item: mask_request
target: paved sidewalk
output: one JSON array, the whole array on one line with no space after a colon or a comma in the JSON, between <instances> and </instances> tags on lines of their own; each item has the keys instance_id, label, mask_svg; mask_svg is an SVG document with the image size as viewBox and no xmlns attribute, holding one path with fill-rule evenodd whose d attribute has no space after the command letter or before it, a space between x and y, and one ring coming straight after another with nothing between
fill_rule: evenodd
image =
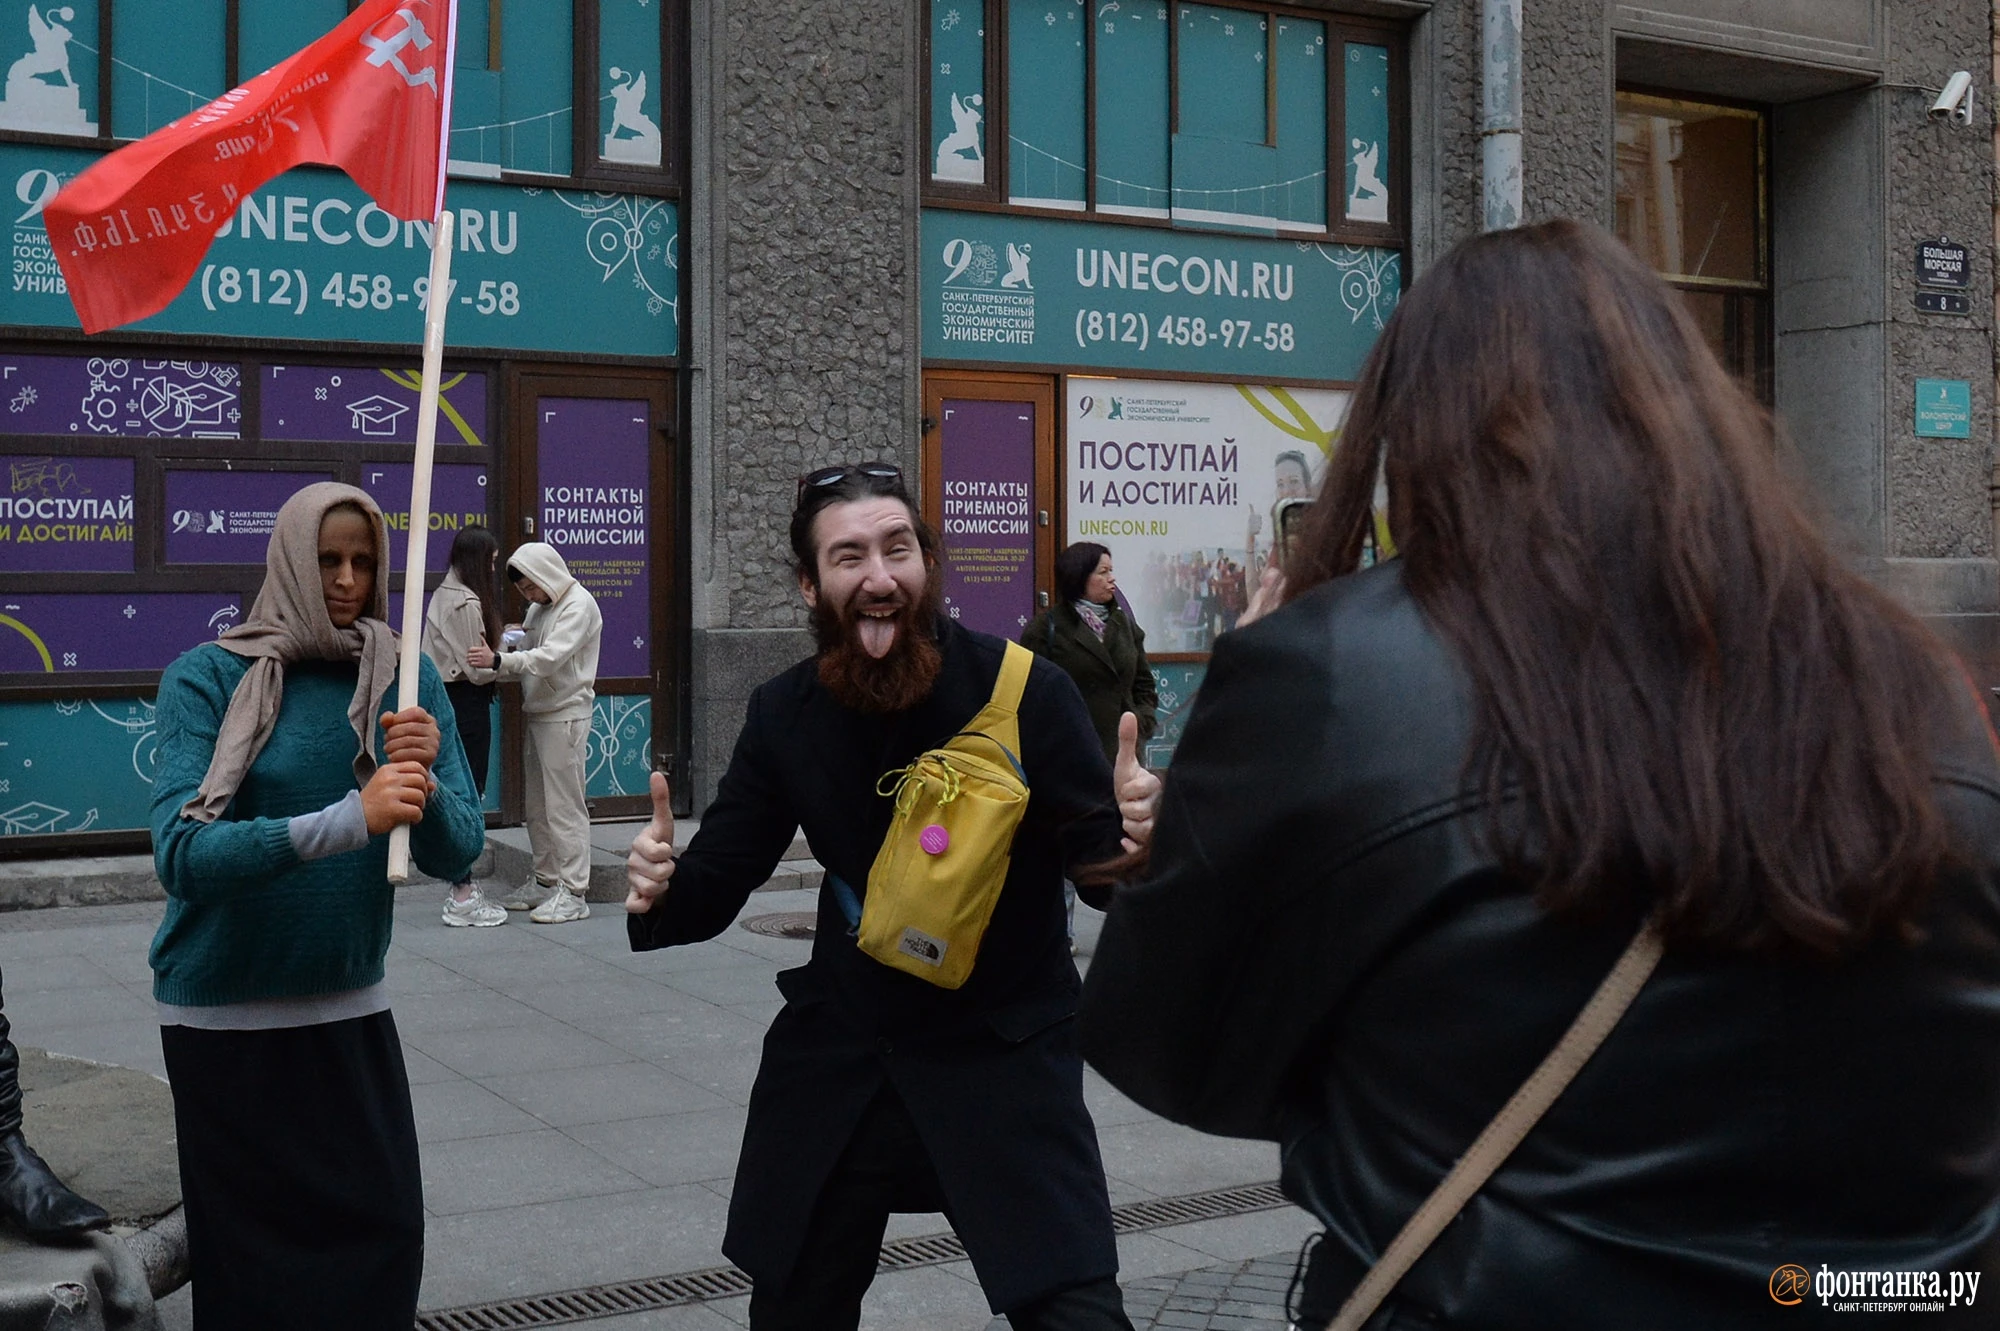
<instances>
[{"instance_id":1,"label":"paved sidewalk","mask_svg":"<svg viewBox=\"0 0 2000 1331\"><path fill-rule=\"evenodd\" d=\"M387 974L407 1055L423 1152L428 1231L422 1307L431 1309L715 1266L748 1096L764 1030L781 1005L771 976L806 959L811 944L732 928L706 945L636 956L628 950L622 910L597 904L590 919L566 926L532 926L518 913L501 929L447 929L438 922L438 887L403 889ZM0 914L0 960L7 1012L20 1043L162 1074L146 951L163 907L141 903ZM1311 1225L1289 1208L1122 1236L1121 1269L1138 1327L1282 1327L1282 1318L1244 1321L1243 1308L1272 1306L1258 1291L1269 1263L1285 1267ZM1114 1204L1268 1181L1277 1173L1274 1147L1203 1136L1156 1119L1088 1073L1087 1096L1097 1122ZM965 1262L884 1273L872 1289L863 1322L868 1328L980 1331L993 1319ZM589 1324L606 1328L730 1328L746 1322L742 1298ZM773 890L753 895L743 915L813 910L814 892ZM893 1217L890 1239L946 1231L942 1216ZM168 1300L169 1326L187 1326L186 1291ZM1085 908L1077 918L1086 954L1101 918Z\"/></svg>"}]
</instances>

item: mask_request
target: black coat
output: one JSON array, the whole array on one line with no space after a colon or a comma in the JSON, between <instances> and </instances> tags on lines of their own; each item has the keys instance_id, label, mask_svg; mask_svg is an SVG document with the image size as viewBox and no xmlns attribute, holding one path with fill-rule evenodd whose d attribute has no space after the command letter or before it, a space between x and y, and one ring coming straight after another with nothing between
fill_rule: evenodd
<instances>
[{"instance_id":1,"label":"black coat","mask_svg":"<svg viewBox=\"0 0 2000 1331\"><path fill-rule=\"evenodd\" d=\"M1280 1141L1285 1191L1325 1223L1332 1304L1339 1302L1493 1115L1556 1043L1631 937L1635 917L1580 924L1551 920L1480 846L1484 811L1456 797L1472 712L1466 679L1413 604L1396 562L1320 587L1266 620L1220 639L1165 787L1149 881L1117 895L1089 974L1080 1030L1089 1061L1141 1105L1207 1131ZM1408 1274L1370 1327L1717 1329L1816 1321L1819 1306L1776 1309L1766 1287L1776 1267L2000 1272L2000 760L1970 714L1961 740L1940 764L1936 792L1968 863L1937 884L1916 946L1884 941L1836 965L1673 950L1606 1042L1517 1151ZM2000 1325L1982 1287L1977 1312L1951 1325Z\"/></svg>"},{"instance_id":2,"label":"black coat","mask_svg":"<svg viewBox=\"0 0 2000 1331\"><path fill-rule=\"evenodd\" d=\"M1076 683L1090 713L1091 723L1108 760L1115 761L1119 718L1126 710L1135 713L1142 743L1157 731L1157 686L1145 654L1143 630L1114 604L1109 611L1104 637L1100 640L1072 604L1064 601L1031 621L1021 635L1021 643L1060 666Z\"/></svg>"},{"instance_id":3,"label":"black coat","mask_svg":"<svg viewBox=\"0 0 2000 1331\"><path fill-rule=\"evenodd\" d=\"M1062 879L1067 868L1116 856L1121 832L1109 772L1073 683L1060 670L1038 659L1031 670L1020 711L1021 758L1031 792L1006 879L972 976L954 992L884 966L860 954L830 889L821 891L812 959L777 978L787 1002L770 1029L752 1096L723 1251L755 1279L782 1286L792 1271L815 1199L866 1106L887 1078L899 1093L927 1146L952 1219L994 1309L1003 1311L1118 1269L1108 1199L1094 1128L1084 1103L1073 1021L1080 986L1066 940ZM927 700L897 717L866 716L835 703L809 659L758 688L719 791L654 910L629 922L632 947L641 950L711 939L727 928L802 827L816 859L862 894L891 817L890 801L876 793L878 778L957 733L991 697L1005 644L944 621L938 630L943 669Z\"/></svg>"}]
</instances>

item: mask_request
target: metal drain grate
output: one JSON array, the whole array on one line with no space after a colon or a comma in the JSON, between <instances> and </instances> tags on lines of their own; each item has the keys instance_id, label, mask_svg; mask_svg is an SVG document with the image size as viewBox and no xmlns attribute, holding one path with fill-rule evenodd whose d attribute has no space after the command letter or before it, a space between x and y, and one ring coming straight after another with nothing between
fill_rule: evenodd
<instances>
[{"instance_id":1,"label":"metal drain grate","mask_svg":"<svg viewBox=\"0 0 2000 1331\"><path fill-rule=\"evenodd\" d=\"M960 1260L968 1256L963 1244L956 1234L945 1233L898 1240L883 1244L878 1259L878 1270L899 1270Z\"/></svg>"},{"instance_id":2,"label":"metal drain grate","mask_svg":"<svg viewBox=\"0 0 2000 1331\"><path fill-rule=\"evenodd\" d=\"M811 940L815 938L816 914L809 912L781 912L747 917L740 922L740 927L754 934L800 940Z\"/></svg>"},{"instance_id":3,"label":"metal drain grate","mask_svg":"<svg viewBox=\"0 0 2000 1331\"><path fill-rule=\"evenodd\" d=\"M731 1265L680 1274L423 1313L417 1318L416 1331L526 1331L530 1328L553 1327L675 1306L750 1294L751 1278ZM1129 1203L1113 1208L1114 1231L1121 1234L1278 1208L1289 1204L1275 1182ZM900 1270L961 1260L967 1255L957 1235L947 1233L898 1240L882 1245L878 1270Z\"/></svg>"},{"instance_id":4,"label":"metal drain grate","mask_svg":"<svg viewBox=\"0 0 2000 1331\"><path fill-rule=\"evenodd\" d=\"M1276 1182L1201 1193L1131 1202L1114 1208L1114 1230L1121 1234L1290 1206Z\"/></svg>"},{"instance_id":5,"label":"metal drain grate","mask_svg":"<svg viewBox=\"0 0 2000 1331\"><path fill-rule=\"evenodd\" d=\"M752 1290L751 1277L731 1265L675 1275L422 1313L417 1318L415 1331L513 1331L524 1328L550 1327L747 1294Z\"/></svg>"}]
</instances>

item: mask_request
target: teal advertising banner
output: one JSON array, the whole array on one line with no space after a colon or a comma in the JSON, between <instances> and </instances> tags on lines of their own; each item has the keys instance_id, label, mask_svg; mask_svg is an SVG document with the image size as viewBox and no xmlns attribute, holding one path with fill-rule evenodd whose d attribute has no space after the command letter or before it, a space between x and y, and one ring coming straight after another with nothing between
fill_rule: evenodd
<instances>
[{"instance_id":1,"label":"teal advertising banner","mask_svg":"<svg viewBox=\"0 0 2000 1331\"><path fill-rule=\"evenodd\" d=\"M985 84L985 0L932 0L930 28L931 68L930 73L932 180L959 184L980 184L986 181Z\"/></svg>"},{"instance_id":2,"label":"teal advertising banner","mask_svg":"<svg viewBox=\"0 0 2000 1331\"><path fill-rule=\"evenodd\" d=\"M0 703L0 730L7 737L0 745L0 836L43 834L142 828L148 825L156 751L156 717L151 698Z\"/></svg>"},{"instance_id":3,"label":"teal advertising banner","mask_svg":"<svg viewBox=\"0 0 2000 1331\"><path fill-rule=\"evenodd\" d=\"M143 829L148 826L156 759L157 721L152 698L129 698L60 701L0 702L0 829L0 836ZM650 767L651 703L647 697L599 696L595 702L586 759L586 794L592 798L646 793ZM498 707L495 703L485 808L498 811L502 765Z\"/></svg>"},{"instance_id":4,"label":"teal advertising banner","mask_svg":"<svg viewBox=\"0 0 2000 1331\"><path fill-rule=\"evenodd\" d=\"M1105 5L1094 36L1094 103L1100 108L1117 108L1116 113L1098 115L1095 127L1096 206L1099 212L1158 218L1169 216L1171 159L1169 127L1172 83L1169 11L1165 5L1135 4L1113 11Z\"/></svg>"},{"instance_id":5,"label":"teal advertising banner","mask_svg":"<svg viewBox=\"0 0 2000 1331\"><path fill-rule=\"evenodd\" d=\"M1148 768L1163 769L1169 766L1182 736L1196 696L1207 671L1207 662L1156 662L1152 664L1157 693L1156 732L1146 743L1143 761Z\"/></svg>"},{"instance_id":6,"label":"teal advertising banner","mask_svg":"<svg viewBox=\"0 0 2000 1331\"><path fill-rule=\"evenodd\" d=\"M595 698L591 732L587 743L585 785L588 798L647 794L649 787L652 726L651 699L642 695L602 695Z\"/></svg>"},{"instance_id":7,"label":"teal advertising banner","mask_svg":"<svg viewBox=\"0 0 2000 1331\"><path fill-rule=\"evenodd\" d=\"M1389 101L1390 53L1387 47L1363 44L1347 44L1345 71L1345 125L1348 141L1345 149L1345 216L1351 221L1386 224L1390 220Z\"/></svg>"},{"instance_id":8,"label":"teal advertising banner","mask_svg":"<svg viewBox=\"0 0 2000 1331\"><path fill-rule=\"evenodd\" d=\"M1016 0L1008 6L1009 77L1008 81L1009 197L1017 205L1082 210L1086 197L1087 123L1085 97L1087 82L1084 31L1091 20L1082 0Z\"/></svg>"},{"instance_id":9,"label":"teal advertising banner","mask_svg":"<svg viewBox=\"0 0 2000 1331\"><path fill-rule=\"evenodd\" d=\"M929 209L923 215L924 356L934 359L1236 375L1248 381L1279 379L1351 381L1398 300L1401 255L1390 249L1146 229L1099 223Z\"/></svg>"},{"instance_id":10,"label":"teal advertising banner","mask_svg":"<svg viewBox=\"0 0 2000 1331\"><path fill-rule=\"evenodd\" d=\"M447 345L664 357L678 353L678 228L675 204L661 199L453 180L446 196L458 219ZM418 344L428 290L429 224L400 221L378 208L343 173L303 168L283 175L246 198L220 234L187 290L160 314L132 326L137 331L192 335ZM0 325L78 328L40 211L68 181L98 158L94 151L0 143L0 178L11 193L11 272L0 306Z\"/></svg>"},{"instance_id":11,"label":"teal advertising banner","mask_svg":"<svg viewBox=\"0 0 2000 1331\"><path fill-rule=\"evenodd\" d=\"M603 132L599 155L603 161L647 167L660 167L664 150L659 122L661 97L664 86L661 63L661 16L648 0L600 0L598 55L600 94L599 122Z\"/></svg>"}]
</instances>

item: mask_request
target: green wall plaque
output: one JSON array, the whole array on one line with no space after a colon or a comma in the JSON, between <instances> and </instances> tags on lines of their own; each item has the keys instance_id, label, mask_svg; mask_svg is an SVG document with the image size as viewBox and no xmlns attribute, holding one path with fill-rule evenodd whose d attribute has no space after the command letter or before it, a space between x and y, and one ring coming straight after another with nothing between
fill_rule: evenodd
<instances>
[{"instance_id":1,"label":"green wall plaque","mask_svg":"<svg viewBox=\"0 0 2000 1331\"><path fill-rule=\"evenodd\" d=\"M1972 409L1970 384L1965 381L1934 379L1920 379L1916 381L1914 415L1915 434L1919 437L1966 439L1970 437Z\"/></svg>"}]
</instances>

